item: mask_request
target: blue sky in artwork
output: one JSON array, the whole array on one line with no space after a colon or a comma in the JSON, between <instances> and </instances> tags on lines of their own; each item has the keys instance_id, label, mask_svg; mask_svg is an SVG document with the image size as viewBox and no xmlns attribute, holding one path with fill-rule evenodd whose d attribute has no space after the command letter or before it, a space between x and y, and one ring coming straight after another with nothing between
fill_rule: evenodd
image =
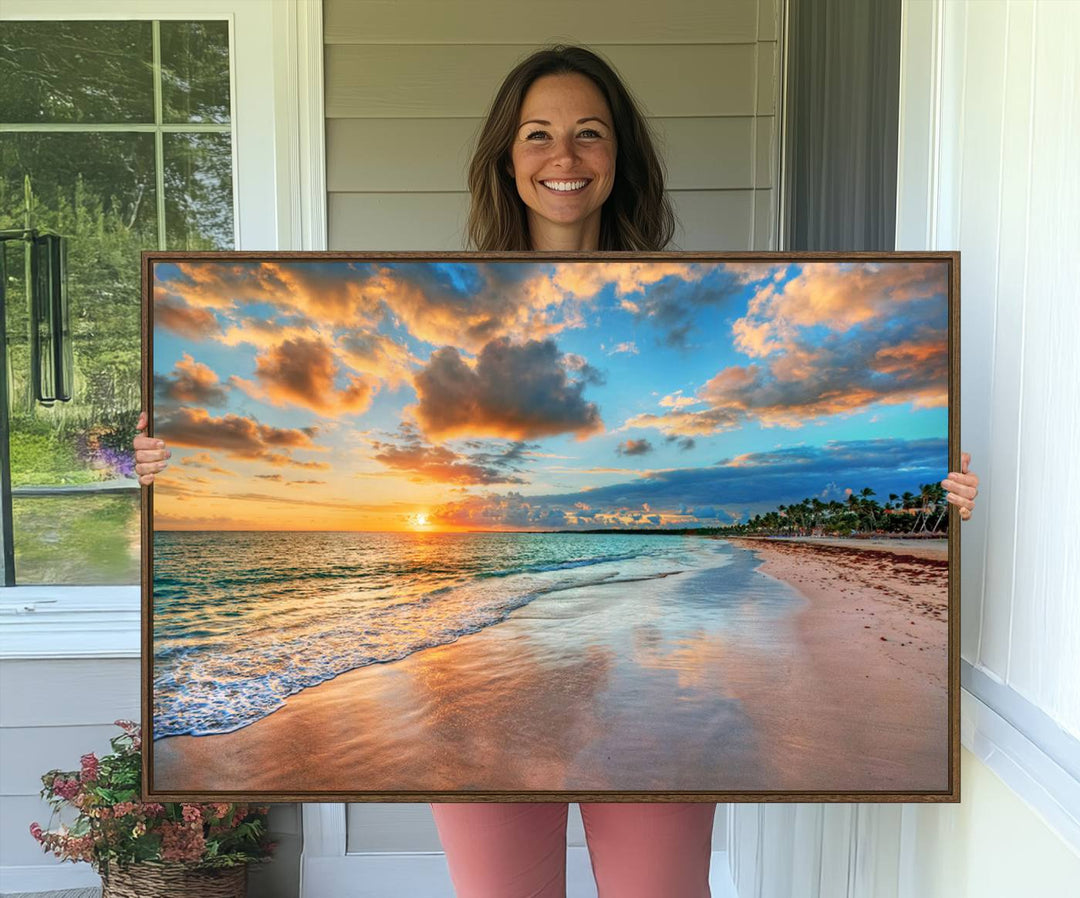
<instances>
[{"instance_id":1,"label":"blue sky in artwork","mask_svg":"<svg viewBox=\"0 0 1080 898\"><path fill-rule=\"evenodd\" d=\"M173 446L175 463L157 489L156 518L162 528L257 529L285 519L299 529L454 529L535 527L556 517L568 527L696 525L731 520L814 495L833 499L870 485L879 495L912 490L945 474L948 393L947 270L945 263L896 261L850 263L706 262L675 260L659 262L495 262L191 261L154 266L155 427Z\"/></svg>"}]
</instances>

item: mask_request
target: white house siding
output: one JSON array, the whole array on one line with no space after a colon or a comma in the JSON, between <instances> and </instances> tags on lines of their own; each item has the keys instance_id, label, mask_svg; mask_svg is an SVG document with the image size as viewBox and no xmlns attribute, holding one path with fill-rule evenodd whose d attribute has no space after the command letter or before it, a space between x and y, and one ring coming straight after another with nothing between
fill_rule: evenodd
<instances>
[{"instance_id":1,"label":"white house siding","mask_svg":"<svg viewBox=\"0 0 1080 898\"><path fill-rule=\"evenodd\" d=\"M598 50L614 63L648 113L668 171L668 184L679 221L675 248L691 250L776 249L780 0L677 0L659 5L649 0L556 0L543 4L489 0L449 3L437 0L328 0L324 3L326 147L329 248L345 250L457 250L463 248L467 209L466 170L476 135L495 89L512 66L534 49L552 43L583 43ZM351 805L347 812L347 851L438 851L438 839L427 808L421 805ZM577 812L570 820L570 844L585 844ZM725 846L725 814L717 820L715 847Z\"/></svg>"},{"instance_id":2,"label":"white house siding","mask_svg":"<svg viewBox=\"0 0 1080 898\"><path fill-rule=\"evenodd\" d=\"M700 250L775 249L777 117L779 101L778 0L738 0L721 3L685 0L659 5L645 0L547 3L541 8L522 2L445 3L440 0L327 0L324 6L329 246L333 249L462 249L467 201L465 172L475 136L497 85L513 64L542 44L561 42L585 43L612 60L644 106L657 133L669 173L668 182L679 219L678 248Z\"/></svg>"},{"instance_id":3,"label":"white house siding","mask_svg":"<svg viewBox=\"0 0 1080 898\"><path fill-rule=\"evenodd\" d=\"M740 898L992 898L1077 895L1080 878L1080 678L1080 603L1076 602L1080 559L1080 480L1075 462L1080 436L1080 365L1077 360L1080 209L1080 4L1065 0L904 0L897 239L899 249L959 249L962 269L962 442L983 480L976 515L963 529L961 582L962 656L973 691L963 693L960 805L769 808L739 805L732 814L730 849Z\"/></svg>"},{"instance_id":4,"label":"white house siding","mask_svg":"<svg viewBox=\"0 0 1080 898\"><path fill-rule=\"evenodd\" d=\"M21 868L50 866L50 861L29 834L30 822L48 823L51 809L39 797L41 774L53 768L78 769L81 753L109 751L109 739L121 732L111 725L116 718L139 719L139 660L134 657L0 660L0 860L5 882L0 882L0 893L16 888L29 890ZM87 865L67 865L60 875L69 884L97 882ZM54 888L58 880L47 883Z\"/></svg>"}]
</instances>

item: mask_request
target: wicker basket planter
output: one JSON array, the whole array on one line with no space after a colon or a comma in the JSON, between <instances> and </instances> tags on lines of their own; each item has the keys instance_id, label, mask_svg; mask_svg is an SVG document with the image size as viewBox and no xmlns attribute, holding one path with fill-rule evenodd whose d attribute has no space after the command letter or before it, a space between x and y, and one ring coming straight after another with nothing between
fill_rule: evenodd
<instances>
[{"instance_id":1,"label":"wicker basket planter","mask_svg":"<svg viewBox=\"0 0 1080 898\"><path fill-rule=\"evenodd\" d=\"M102 876L102 898L186 898L245 898L248 866L244 865L208 870L202 870L178 863L139 863L122 870L115 867Z\"/></svg>"}]
</instances>

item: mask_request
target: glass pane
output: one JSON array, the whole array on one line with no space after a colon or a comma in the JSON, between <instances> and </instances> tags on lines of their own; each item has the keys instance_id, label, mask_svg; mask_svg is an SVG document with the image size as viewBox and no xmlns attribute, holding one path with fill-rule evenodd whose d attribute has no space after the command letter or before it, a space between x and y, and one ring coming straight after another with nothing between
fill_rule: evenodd
<instances>
[{"instance_id":1,"label":"glass pane","mask_svg":"<svg viewBox=\"0 0 1080 898\"><path fill-rule=\"evenodd\" d=\"M47 21L19 22L5 21L0 32L0 121L7 123L150 123L154 122L152 48L152 27L150 21Z\"/></svg>"},{"instance_id":2,"label":"glass pane","mask_svg":"<svg viewBox=\"0 0 1080 898\"><path fill-rule=\"evenodd\" d=\"M140 404L141 338L140 315L140 250L157 246L153 134L79 133L0 133L0 229L28 226L67 237L67 277L73 366L73 400L48 407L33 401L24 242L6 241L6 321L10 386L11 462L15 518L16 577L19 583L137 582L137 488L129 495L80 494L57 497L18 496L20 488L85 486L92 490L108 482L134 483L130 445Z\"/></svg>"},{"instance_id":3,"label":"glass pane","mask_svg":"<svg viewBox=\"0 0 1080 898\"><path fill-rule=\"evenodd\" d=\"M13 504L16 572L19 584L57 584L80 585L109 584L137 584L140 578L140 497L137 488L126 494L85 495L15 498Z\"/></svg>"},{"instance_id":4,"label":"glass pane","mask_svg":"<svg viewBox=\"0 0 1080 898\"><path fill-rule=\"evenodd\" d=\"M234 247L231 135L226 133L164 134L166 238L167 248L177 250L226 250Z\"/></svg>"},{"instance_id":5,"label":"glass pane","mask_svg":"<svg viewBox=\"0 0 1080 898\"><path fill-rule=\"evenodd\" d=\"M167 123L228 123L230 119L229 24L223 21L186 22L164 21L160 24L162 80L163 121Z\"/></svg>"},{"instance_id":6,"label":"glass pane","mask_svg":"<svg viewBox=\"0 0 1080 898\"><path fill-rule=\"evenodd\" d=\"M62 471L42 457L27 456L22 464L13 457L12 484L44 483L67 484L107 479L90 456L75 451L75 438L96 428L104 435L127 427L140 402L140 250L157 247L153 138L152 134L0 134L0 229L31 226L67 237L67 273L74 374L74 400L47 408L34 402L30 377L29 318L22 242L7 242L7 317L12 433L45 428L68 447Z\"/></svg>"}]
</instances>

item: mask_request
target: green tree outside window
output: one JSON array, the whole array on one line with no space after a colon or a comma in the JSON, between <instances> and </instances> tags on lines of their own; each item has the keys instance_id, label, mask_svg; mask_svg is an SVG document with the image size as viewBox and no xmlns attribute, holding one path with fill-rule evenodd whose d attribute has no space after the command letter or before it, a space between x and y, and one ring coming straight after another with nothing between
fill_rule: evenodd
<instances>
[{"instance_id":1,"label":"green tree outside window","mask_svg":"<svg viewBox=\"0 0 1080 898\"><path fill-rule=\"evenodd\" d=\"M0 230L32 228L68 237L68 275L74 366L73 400L46 407L34 401L30 381L29 326L22 242L3 243L7 270L5 332L7 344L16 573L19 583L137 583L139 578L139 494L129 449L140 404L140 252L145 249L222 250L234 247L232 143L229 30L227 21L4 22L0 40Z\"/></svg>"}]
</instances>

